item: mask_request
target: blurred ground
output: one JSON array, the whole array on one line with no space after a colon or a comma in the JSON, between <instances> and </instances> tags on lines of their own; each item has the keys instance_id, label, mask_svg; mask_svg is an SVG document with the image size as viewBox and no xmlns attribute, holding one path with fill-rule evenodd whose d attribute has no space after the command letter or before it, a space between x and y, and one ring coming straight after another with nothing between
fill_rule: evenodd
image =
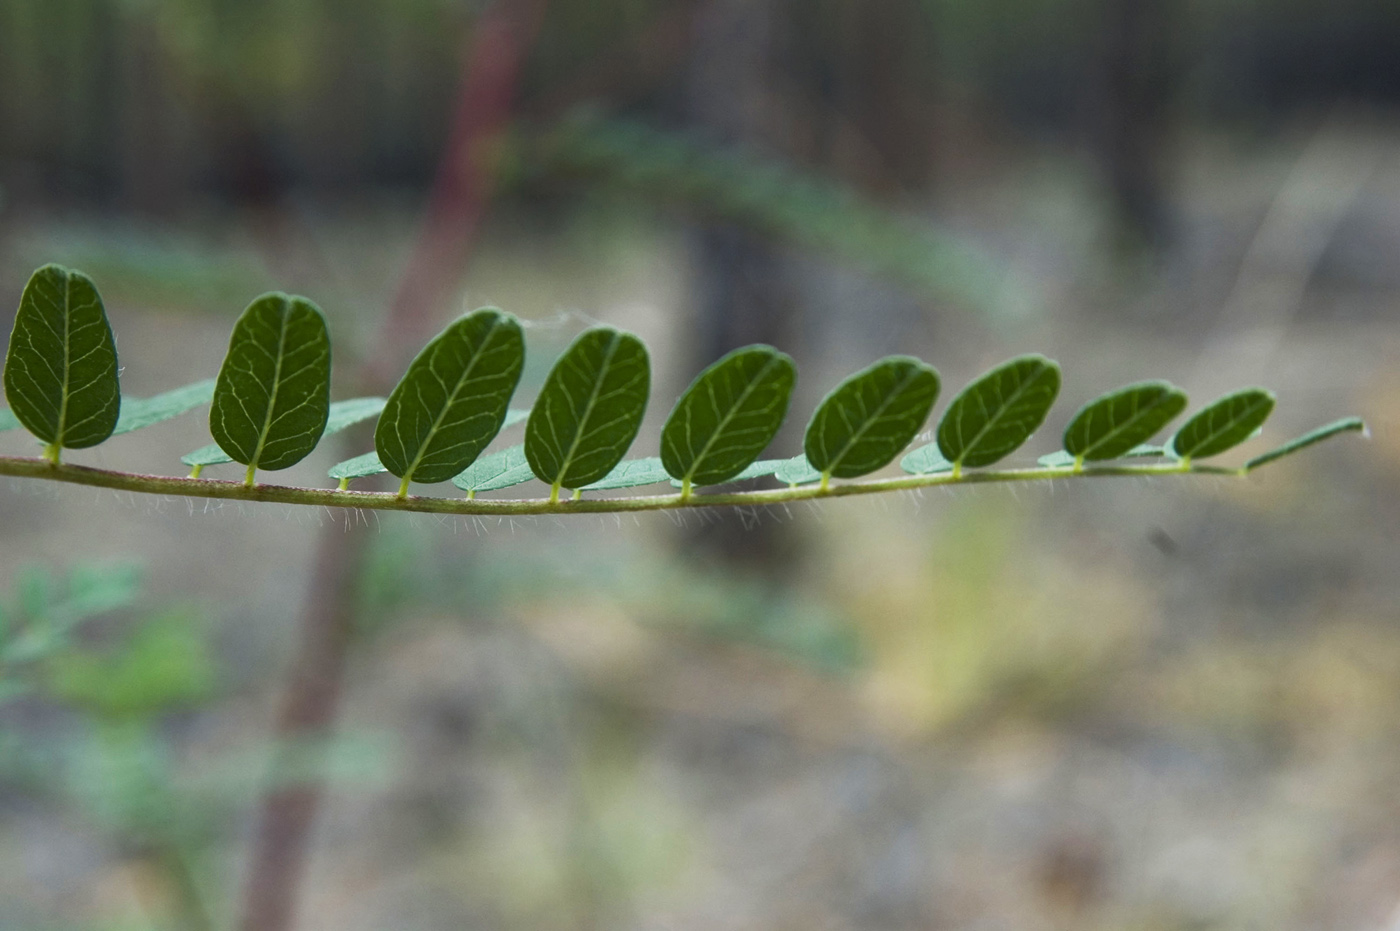
<instances>
[{"instance_id":1,"label":"blurred ground","mask_svg":"<svg viewBox=\"0 0 1400 931\"><path fill-rule=\"evenodd\" d=\"M1170 202L1180 241L1156 267L1126 267L1103 257L1104 215L1064 157L1027 151L947 185L931 210L989 243L1035 288L1036 308L1010 321L910 310L862 275L812 262L800 340L798 422L834 380L885 351L917 352L944 373L945 398L984 367L1025 350L1059 358L1067 375L1060 405L1019 459L1050 451L1075 406L1107 387L1148 376L1177 381L1199 402L1247 382L1276 388L1280 404L1257 449L1349 412L1367 417L1373 440L1330 443L1242 481L1083 482L1032 490L970 489L712 518L777 525L798 556L783 569L725 564L682 545L704 517L543 520L498 524L379 515L341 729L348 750L316 842L299 925L307 929L1058 929L1391 931L1400 893L1400 323L1400 136L1382 119L1305 122L1263 144L1190 137ZM241 875L252 801L318 528L346 515L167 501L11 480L0 491L0 591L11 591L24 567L135 562L145 568L147 605L190 604L206 617L218 685L214 700L162 723L177 795L217 801L198 876L225 921ZM33 265L54 259L97 277L118 335L126 392L145 395L215 373L231 321L247 296L272 285L303 290L327 307L339 358L362 353L416 229L410 203L301 202L291 251L265 248L252 221L191 217L136 226L79 212L8 214L0 247L0 293L16 296ZM586 318L635 329L653 348L656 402L634 454L651 455L668 402L691 377L685 344L695 279L684 232L655 217L600 207L545 230L506 211L493 216L467 277L467 306L493 302L527 319L535 372ZM172 895L135 844L84 803L11 785L0 796L0 929L159 926ZM86 463L177 474L179 455L207 442L198 412L73 457ZM5 724L46 747L76 739L81 719L36 717L9 708ZM324 447L285 478L317 485L337 451ZM8 432L0 452L27 453L29 440Z\"/></svg>"}]
</instances>

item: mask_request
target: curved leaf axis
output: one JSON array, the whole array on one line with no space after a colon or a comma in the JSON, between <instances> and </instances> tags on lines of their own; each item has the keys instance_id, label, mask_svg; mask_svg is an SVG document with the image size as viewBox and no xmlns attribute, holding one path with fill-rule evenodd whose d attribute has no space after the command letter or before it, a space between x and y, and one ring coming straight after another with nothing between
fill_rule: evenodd
<instances>
[{"instance_id":1,"label":"curved leaf axis","mask_svg":"<svg viewBox=\"0 0 1400 931\"><path fill-rule=\"evenodd\" d=\"M455 514L504 515L619 512L717 506L757 506L957 484L1039 481L1059 478L1201 474L1238 476L1337 435L1366 430L1357 417L1334 421L1232 468L1198 464L1257 435L1275 405L1271 392L1249 387L1220 398L1190 417L1163 447L1148 442L1186 407L1186 394L1166 381L1137 382L1103 394L1081 407L1065 430L1064 448L1040 457L1037 467L979 471L1016 451L1044 421L1060 390L1059 364L1035 354L1016 357L977 378L954 398L937 425L935 442L907 450L923 426L940 390L938 372L914 356L888 356L839 383L814 411L797 457L759 460L782 424L797 374L790 357L761 344L736 350L703 370L674 406L661 433L661 456L626 459L650 399L650 365L646 347L635 336L606 326L581 333L554 365L532 410L507 408L523 369L524 341L518 321L495 308L483 308L451 324L420 353L388 400L368 396L329 404L330 347L323 314L307 299L272 292L253 301L236 322L219 376L143 399L120 398L114 340L94 284L79 272L48 265L36 271L22 297L3 375L9 410L0 407L0 431L22 425L47 445L43 458L0 457L0 473L114 489L195 497ZM59 450L95 445L110 435L142 429L212 401L209 422L216 444L182 457L194 469L189 479L131 474L60 463ZM323 436L376 416L375 449L331 467L335 490L252 483L254 470L286 468L309 454ZM549 498L487 501L475 496L533 480L550 486ZM401 478L398 494L349 490L349 481L386 472ZM203 466L232 460L249 466L243 483L199 478ZM680 493L599 499L582 494L668 482ZM466 498L408 496L408 483L450 480ZM695 495L694 488L770 477L784 487ZM504 427L525 420L525 443L485 452ZM904 476L831 484L876 472L901 455Z\"/></svg>"}]
</instances>

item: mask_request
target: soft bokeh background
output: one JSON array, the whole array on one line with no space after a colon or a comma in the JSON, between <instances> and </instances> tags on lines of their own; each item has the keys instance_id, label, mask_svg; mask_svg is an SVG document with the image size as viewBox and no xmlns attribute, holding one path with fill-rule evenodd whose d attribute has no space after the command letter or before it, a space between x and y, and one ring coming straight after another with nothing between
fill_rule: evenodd
<instances>
[{"instance_id":1,"label":"soft bokeh background","mask_svg":"<svg viewBox=\"0 0 1400 931\"><path fill-rule=\"evenodd\" d=\"M1252 451L1348 413L1367 417L1373 441L1335 441L1243 480L1100 481L842 501L757 513L491 523L159 500L27 481L0 482L0 930L250 928L248 880L269 792L328 784L296 891L296 929L798 929L1396 930L1400 922L1400 5L1378 0L0 0L0 333L35 265L59 260L95 277L118 335L124 392L140 397L215 374L234 316L264 289L298 290L327 309L336 348L338 398L390 384L413 349L462 309L493 302L530 322L529 396L556 352L590 320L632 328L653 348L655 404L634 453L651 455L668 405L699 368L733 346L762 339L790 351L801 370L791 423L773 453L792 455L809 411L834 381L886 352L916 352L942 371L946 394L1009 355L1040 350L1064 364L1063 399L1017 462L1051 451L1073 408L1101 390L1142 377L1170 378L1200 402L1247 383L1275 388L1279 408ZM331 735L289 733L278 710L319 647L298 633L316 615L350 630ZM86 463L180 475L179 455L209 441L199 412L70 457ZM327 466L369 446L363 433L326 444L285 479L323 485ZM346 551L350 567L336 587L314 568ZM0 453L30 454L33 441L9 432Z\"/></svg>"}]
</instances>

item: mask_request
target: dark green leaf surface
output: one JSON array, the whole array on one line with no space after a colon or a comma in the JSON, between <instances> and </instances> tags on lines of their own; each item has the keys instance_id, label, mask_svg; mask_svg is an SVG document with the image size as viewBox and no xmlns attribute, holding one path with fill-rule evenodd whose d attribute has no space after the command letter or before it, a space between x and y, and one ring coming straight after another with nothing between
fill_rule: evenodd
<instances>
[{"instance_id":1,"label":"dark green leaf surface","mask_svg":"<svg viewBox=\"0 0 1400 931\"><path fill-rule=\"evenodd\" d=\"M1166 381L1146 381L1128 385L1105 394L1089 402L1076 413L1064 433L1064 448L1071 456L1093 461L1119 458L1149 439L1185 409L1188 397L1182 390Z\"/></svg>"},{"instance_id":2,"label":"dark green leaf surface","mask_svg":"<svg viewBox=\"0 0 1400 931\"><path fill-rule=\"evenodd\" d=\"M950 471L954 466L943 457L936 442L918 448L906 455L900 462L901 469L908 473L918 475Z\"/></svg>"},{"instance_id":3,"label":"dark green leaf surface","mask_svg":"<svg viewBox=\"0 0 1400 931\"><path fill-rule=\"evenodd\" d=\"M603 479L585 486L582 490L589 491L627 488L666 482L671 478L660 457L648 457L634 460L625 460L613 468Z\"/></svg>"},{"instance_id":4,"label":"dark green leaf surface","mask_svg":"<svg viewBox=\"0 0 1400 931\"><path fill-rule=\"evenodd\" d=\"M517 485L536 478L526 458L523 445L516 445L481 457L463 472L452 479L453 484L462 490L471 493L497 490Z\"/></svg>"},{"instance_id":5,"label":"dark green leaf surface","mask_svg":"<svg viewBox=\"0 0 1400 931\"><path fill-rule=\"evenodd\" d=\"M1248 461L1244 468L1248 471L1291 454L1344 432L1365 432L1366 428L1363 421L1356 417L1348 417L1318 428Z\"/></svg>"},{"instance_id":6,"label":"dark green leaf surface","mask_svg":"<svg viewBox=\"0 0 1400 931\"><path fill-rule=\"evenodd\" d=\"M1263 424L1274 407L1275 397L1271 392L1258 388L1248 388L1224 396L1192 416L1174 436L1170 445L1177 456L1190 459L1210 457L1226 451L1250 438Z\"/></svg>"},{"instance_id":7,"label":"dark green leaf surface","mask_svg":"<svg viewBox=\"0 0 1400 931\"><path fill-rule=\"evenodd\" d=\"M936 370L911 356L889 356L844 380L821 402L808 425L803 448L809 463L821 472L839 478L855 478L872 472L891 462L922 429L941 386Z\"/></svg>"},{"instance_id":8,"label":"dark green leaf surface","mask_svg":"<svg viewBox=\"0 0 1400 931\"><path fill-rule=\"evenodd\" d=\"M799 485L819 481L823 474L811 465L804 453L786 460L782 460L772 473L777 480L788 485Z\"/></svg>"},{"instance_id":9,"label":"dark green leaf surface","mask_svg":"<svg viewBox=\"0 0 1400 931\"><path fill-rule=\"evenodd\" d=\"M734 350L703 371L681 397L661 432L661 459L670 476L693 485L712 485L731 480L756 459L773 439L784 419L797 372L790 357L769 346L756 345Z\"/></svg>"},{"instance_id":10,"label":"dark green leaf surface","mask_svg":"<svg viewBox=\"0 0 1400 931\"><path fill-rule=\"evenodd\" d=\"M208 379L144 399L123 398L120 415L112 435L118 435L144 428L173 418L203 404L211 403L216 380Z\"/></svg>"},{"instance_id":11,"label":"dark green leaf surface","mask_svg":"<svg viewBox=\"0 0 1400 931\"><path fill-rule=\"evenodd\" d=\"M329 406L327 424L322 437L332 435L379 414L385 403L384 398L366 397L334 402ZM210 444L183 456L181 460L183 464L194 467L228 463L234 461L216 444Z\"/></svg>"},{"instance_id":12,"label":"dark green leaf surface","mask_svg":"<svg viewBox=\"0 0 1400 931\"><path fill-rule=\"evenodd\" d=\"M524 364L524 338L517 319L494 308L482 308L453 323L421 351L391 394L375 431L375 447L388 471L406 481L430 483L450 480L472 463L501 430Z\"/></svg>"},{"instance_id":13,"label":"dark green leaf surface","mask_svg":"<svg viewBox=\"0 0 1400 931\"><path fill-rule=\"evenodd\" d=\"M328 419L331 364L330 344L324 317L317 306L305 298L274 292L255 299L236 322L216 386L209 419L212 437L230 458L253 469L276 470L292 466L311 452L322 437Z\"/></svg>"},{"instance_id":14,"label":"dark green leaf surface","mask_svg":"<svg viewBox=\"0 0 1400 931\"><path fill-rule=\"evenodd\" d=\"M751 464L739 473L727 481L731 483L766 477L772 475L789 460L783 459L760 460ZM680 480L672 479L670 483L673 487L682 488L683 484ZM805 455L801 459L805 464Z\"/></svg>"},{"instance_id":15,"label":"dark green leaf surface","mask_svg":"<svg viewBox=\"0 0 1400 931\"><path fill-rule=\"evenodd\" d=\"M387 470L380 461L377 453L372 451L335 464L328 472L330 477L340 480L346 480L386 473Z\"/></svg>"},{"instance_id":16,"label":"dark green leaf surface","mask_svg":"<svg viewBox=\"0 0 1400 931\"><path fill-rule=\"evenodd\" d=\"M944 458L960 467L979 467L992 464L1019 448L1043 422L1058 394L1060 383L1060 369L1057 363L1037 353L1014 358L996 367L970 384L953 400L938 426L937 441Z\"/></svg>"},{"instance_id":17,"label":"dark green leaf surface","mask_svg":"<svg viewBox=\"0 0 1400 931\"><path fill-rule=\"evenodd\" d=\"M56 265L46 265L35 271L24 289L10 338L3 378L5 397L15 417L40 440L54 447L79 449L98 445L112 434L119 418L120 394L115 344L100 296L91 280L81 273Z\"/></svg>"},{"instance_id":18,"label":"dark green leaf surface","mask_svg":"<svg viewBox=\"0 0 1400 931\"><path fill-rule=\"evenodd\" d=\"M638 432L649 395L650 369L646 347L633 335L607 327L596 327L583 332L559 359L547 377L525 428L525 453L536 476L554 488L580 488L603 478L622 460Z\"/></svg>"}]
</instances>

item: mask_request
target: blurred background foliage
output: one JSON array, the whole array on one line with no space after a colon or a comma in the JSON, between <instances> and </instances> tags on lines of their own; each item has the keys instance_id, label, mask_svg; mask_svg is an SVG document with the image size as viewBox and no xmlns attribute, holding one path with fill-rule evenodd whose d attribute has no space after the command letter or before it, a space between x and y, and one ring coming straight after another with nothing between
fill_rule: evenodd
<instances>
[{"instance_id":1,"label":"blurred background foliage","mask_svg":"<svg viewBox=\"0 0 1400 931\"><path fill-rule=\"evenodd\" d=\"M1254 381L1278 390L1281 402L1257 449L1349 412L1367 417L1375 440L1322 447L1248 482L968 490L741 514L493 523L207 505L11 483L0 490L0 931L234 928L260 795L322 778L330 787L298 896L298 929L1114 929L1180 931L1400 928L1400 572L1400 5L1371 0L0 0L0 294L0 333L33 266L59 260L95 277L118 332L126 393L144 396L215 373L234 317L261 290L301 290L328 310L341 397L365 390L365 370L399 335L384 327L451 178L475 177L489 197L433 268L448 284L421 309L436 328L463 309L494 302L528 322L527 401L556 353L590 319L634 329L653 349L659 412L705 363L743 342L772 341L799 361L794 427L836 379L888 351L918 353L943 371L947 393L1008 355L1041 350L1065 364L1063 399L1023 458L1050 451L1075 405L1116 383L1163 376L1201 400ZM351 575L353 631L337 728L305 742L275 732L304 617L328 597L315 581L318 546L367 529L368 550ZM170 474L208 436L197 414L106 443L84 462ZM499 130L466 155L454 148L474 65L512 60L496 32L504 16L519 53ZM317 485L337 455L328 443L286 479ZM660 423L654 412L634 452L652 455ZM0 437L5 455L35 452L15 431Z\"/></svg>"}]
</instances>

